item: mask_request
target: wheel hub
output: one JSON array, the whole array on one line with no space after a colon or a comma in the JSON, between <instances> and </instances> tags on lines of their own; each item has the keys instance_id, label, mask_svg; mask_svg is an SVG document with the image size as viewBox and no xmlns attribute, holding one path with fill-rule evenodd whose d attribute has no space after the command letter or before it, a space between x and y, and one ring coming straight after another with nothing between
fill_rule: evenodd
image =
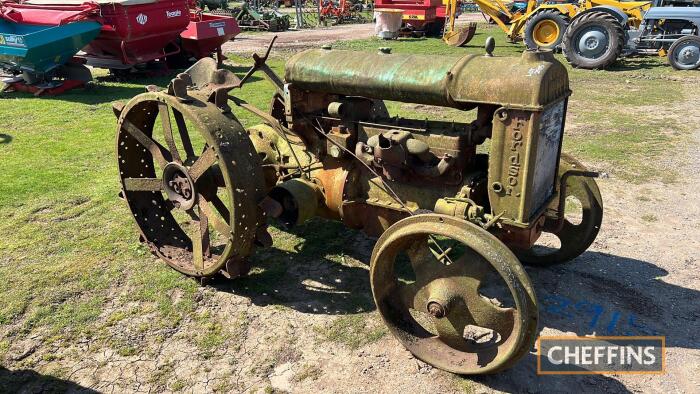
<instances>
[{"instance_id":1,"label":"wheel hub","mask_svg":"<svg viewBox=\"0 0 700 394\"><path fill-rule=\"evenodd\" d=\"M166 165L163 171L163 187L170 201L172 201L176 208L187 210L191 209L196 202L196 194L195 184L184 166L178 163L172 162Z\"/></svg>"},{"instance_id":2,"label":"wheel hub","mask_svg":"<svg viewBox=\"0 0 700 394\"><path fill-rule=\"evenodd\" d=\"M608 44L608 39L604 32L597 30L590 30L583 33L578 41L580 54L586 57L595 58L604 53Z\"/></svg>"},{"instance_id":3,"label":"wheel hub","mask_svg":"<svg viewBox=\"0 0 700 394\"><path fill-rule=\"evenodd\" d=\"M559 35L559 26L553 21L549 20L545 20L538 23L535 27L534 40L538 46L546 46L550 45L556 41Z\"/></svg>"},{"instance_id":4,"label":"wheel hub","mask_svg":"<svg viewBox=\"0 0 700 394\"><path fill-rule=\"evenodd\" d=\"M700 48L693 45L689 45L684 47L679 51L678 60L681 63L685 65L692 65L697 64L700 60Z\"/></svg>"},{"instance_id":5,"label":"wheel hub","mask_svg":"<svg viewBox=\"0 0 700 394\"><path fill-rule=\"evenodd\" d=\"M446 305L445 304L438 301L429 301L427 307L428 312L434 317L439 319L444 317L448 314L448 310Z\"/></svg>"}]
</instances>

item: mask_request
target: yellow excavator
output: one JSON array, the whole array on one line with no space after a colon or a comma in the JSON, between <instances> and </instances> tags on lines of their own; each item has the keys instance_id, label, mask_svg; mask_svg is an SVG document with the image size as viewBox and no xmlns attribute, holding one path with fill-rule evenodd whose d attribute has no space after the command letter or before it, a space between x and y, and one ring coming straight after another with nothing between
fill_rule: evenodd
<instances>
[{"instance_id":1,"label":"yellow excavator","mask_svg":"<svg viewBox=\"0 0 700 394\"><path fill-rule=\"evenodd\" d=\"M653 5L651 1L588 0L569 2L560 2L549 0L528 0L525 10L507 6L502 0L471 0L479 9L502 29L513 43L522 40L528 48L555 49L561 44L564 33L571 19L580 13L595 7L612 8L619 10L628 16L627 23L632 27L638 27L641 22L643 13Z\"/></svg>"},{"instance_id":2,"label":"yellow excavator","mask_svg":"<svg viewBox=\"0 0 700 394\"><path fill-rule=\"evenodd\" d=\"M470 22L465 26L456 29L455 23L457 16L458 0L443 0L443 2L446 6L446 15L447 19L445 28L443 34L443 41L451 46L460 47L465 45L474 37L477 26L476 22Z\"/></svg>"}]
</instances>

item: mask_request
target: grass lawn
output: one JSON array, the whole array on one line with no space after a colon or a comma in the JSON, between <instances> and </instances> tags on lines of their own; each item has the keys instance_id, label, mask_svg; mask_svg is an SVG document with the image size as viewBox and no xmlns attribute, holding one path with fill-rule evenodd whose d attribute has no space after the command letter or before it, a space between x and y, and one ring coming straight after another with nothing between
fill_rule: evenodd
<instances>
[{"instance_id":1,"label":"grass lawn","mask_svg":"<svg viewBox=\"0 0 700 394\"><path fill-rule=\"evenodd\" d=\"M234 332L223 328L217 318L196 311L197 285L154 258L138 243L136 228L124 203L118 199L119 185L115 154L115 119L110 106L114 100L126 101L142 91L145 84L167 85L168 77L156 78L136 78L126 84L99 78L93 89L72 91L57 97L37 97L14 93L0 97L0 228L0 364L5 363L4 354L15 339L34 334L42 335L44 343L69 346L79 338L88 338L98 346L109 347L126 356L139 350L131 344L109 334L111 326L126 318L147 317L139 329L157 340L161 330L176 327L186 320L200 319L206 329L193 335L192 340L204 353L222 345ZM659 58L626 59L618 68L608 71L570 70L572 91L565 148L597 168L630 181L669 180L655 165L669 145L681 142L686 128L666 105L683 100L687 86L686 74L674 71ZM499 30L481 30L468 48L452 48L435 39L413 39L388 42L372 39L337 43L336 48L370 50L389 45L394 51L437 55L447 53L481 53L486 35L494 35L498 42L496 56L519 55L521 46L506 43ZM337 260L347 231L337 225L296 235L274 231L275 247L294 255L296 246L306 241L305 257ZM239 96L251 103L266 109L273 89L260 77L244 87ZM458 120L462 113L449 110L436 114L434 109L389 102L390 111L398 115L429 116ZM265 260L262 269L269 270L271 282L285 275L286 265L282 257ZM327 336L356 345L361 344L332 325ZM234 57L235 71L242 73L250 60ZM273 57L269 65L281 74L285 60ZM12 364L31 368L40 361L28 358ZM239 113L244 125L252 125L258 121L247 113ZM356 327L359 323L351 318L346 324ZM256 285L264 292L265 282ZM60 368L50 373L61 376Z\"/></svg>"}]
</instances>

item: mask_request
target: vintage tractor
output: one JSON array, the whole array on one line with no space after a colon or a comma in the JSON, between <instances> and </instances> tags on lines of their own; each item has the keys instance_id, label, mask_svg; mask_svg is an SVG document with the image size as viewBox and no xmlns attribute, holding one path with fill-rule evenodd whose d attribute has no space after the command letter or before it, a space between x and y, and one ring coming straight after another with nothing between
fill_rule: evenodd
<instances>
[{"instance_id":1,"label":"vintage tractor","mask_svg":"<svg viewBox=\"0 0 700 394\"><path fill-rule=\"evenodd\" d=\"M581 13L594 9L599 10L612 9L626 16L624 21L632 27L638 27L641 20L643 12L651 7L651 1L645 0L639 1L617 0L592 0L570 1L544 0L546 1L530 0L507 5L502 0L473 0L482 13L486 15L504 31L511 42L515 42L522 39L527 47L531 49L557 49L561 44L566 30L571 21Z\"/></svg>"},{"instance_id":2,"label":"vintage tractor","mask_svg":"<svg viewBox=\"0 0 700 394\"><path fill-rule=\"evenodd\" d=\"M548 52L525 51L519 59L487 55L442 56L344 51L327 47L302 52L289 59L282 79L265 64L267 57L254 55L255 66L242 78L217 67L214 59L203 59L171 81L166 91L151 87L125 104L116 103L118 164L123 196L140 231L141 241L175 270L196 278L244 276L250 268L248 258L255 249L273 244L267 227L271 220L291 228L315 216L336 220L379 238L372 253L369 270L371 286L378 311L395 337L418 358L445 370L463 374L489 373L508 367L529 351L538 332L538 306L533 286L521 263L544 265L571 260L586 250L598 234L602 217L602 200L592 172L561 151L569 88L567 69ZM389 114L384 100L454 108L464 112L461 122L403 118ZM255 71L260 69L276 89L269 111L262 111L230 93L242 87ZM262 123L245 129L237 119L231 107L257 115ZM535 245L543 231L560 240L547 246ZM490 138L488 154L476 148Z\"/></svg>"}]
</instances>

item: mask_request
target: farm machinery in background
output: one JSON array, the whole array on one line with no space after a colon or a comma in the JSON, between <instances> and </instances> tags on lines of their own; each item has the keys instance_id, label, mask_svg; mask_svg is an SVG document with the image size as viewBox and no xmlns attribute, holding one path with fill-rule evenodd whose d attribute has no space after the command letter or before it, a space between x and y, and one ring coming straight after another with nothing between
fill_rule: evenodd
<instances>
[{"instance_id":1,"label":"farm machinery in background","mask_svg":"<svg viewBox=\"0 0 700 394\"><path fill-rule=\"evenodd\" d=\"M6 90L26 91L36 94L57 94L83 85L93 79L87 66L110 69L116 75L124 74L137 67L151 66L166 67L169 59L178 63L218 54L219 61L223 60L220 48L223 43L233 38L240 30L234 18L204 14L186 0L165 1L153 0L99 0L88 2L81 0L31 0L20 3L0 0L0 68L12 76L4 81Z\"/></svg>"},{"instance_id":2,"label":"farm machinery in background","mask_svg":"<svg viewBox=\"0 0 700 394\"><path fill-rule=\"evenodd\" d=\"M514 42L522 39L529 49L562 49L567 60L576 68L597 69L610 67L620 56L655 53L668 56L669 63L678 70L700 68L700 8L697 0L663 0L643 1L587 0L567 3L530 0L525 3L517 3L509 7L500 0L473 0L480 10L502 29L510 40Z\"/></svg>"},{"instance_id":3,"label":"farm machinery in background","mask_svg":"<svg viewBox=\"0 0 700 394\"><path fill-rule=\"evenodd\" d=\"M237 21L240 27L247 30L262 30L275 32L288 30L290 26L290 16L277 10L277 2L266 2L258 0L245 1L233 7L230 6L228 0L198 0L199 6L203 9L207 9L213 14L234 17Z\"/></svg>"},{"instance_id":4,"label":"farm machinery in background","mask_svg":"<svg viewBox=\"0 0 700 394\"><path fill-rule=\"evenodd\" d=\"M366 21L362 14L364 7L362 3L354 3L348 0L338 0L337 2L333 0L319 0L321 3L319 14L319 21L323 24L330 23L334 25L345 23L361 23Z\"/></svg>"},{"instance_id":5,"label":"farm machinery in background","mask_svg":"<svg viewBox=\"0 0 700 394\"><path fill-rule=\"evenodd\" d=\"M640 25L644 11L651 7L651 1L588 0L567 2L530 0L506 5L502 0L472 0L482 13L486 15L504 31L511 42L523 41L528 48L555 49L561 45L565 31L572 19L582 12L597 7L617 9L627 17L627 23L635 27Z\"/></svg>"},{"instance_id":6,"label":"farm machinery in background","mask_svg":"<svg viewBox=\"0 0 700 394\"><path fill-rule=\"evenodd\" d=\"M563 37L562 50L567 60L575 67L589 69L603 69L609 67L621 56L648 54L657 54L668 57L669 65L678 70L700 69L700 7L695 3L679 0L674 1L654 0L650 9L646 7L639 21L630 22L629 15L615 8L603 8L599 7L588 10L576 16L568 27Z\"/></svg>"},{"instance_id":7,"label":"farm machinery in background","mask_svg":"<svg viewBox=\"0 0 700 394\"><path fill-rule=\"evenodd\" d=\"M417 37L424 36L441 37L446 24L447 8L450 0L375 0L374 9L378 10L385 9L399 9L403 11L403 25L402 33L406 35L412 35Z\"/></svg>"},{"instance_id":8,"label":"farm machinery in background","mask_svg":"<svg viewBox=\"0 0 700 394\"><path fill-rule=\"evenodd\" d=\"M117 162L121 193L146 247L175 270L204 282L216 275L233 278L249 273L251 253L273 245L267 226L273 222L290 229L317 216L341 222L378 238L369 263L369 279L377 309L390 331L417 358L448 371L463 374L493 373L513 365L531 350L538 331L538 304L534 288L522 264L544 265L567 261L583 253L595 239L601 226L604 205L592 171L561 151L570 89L566 68L548 51L525 51L520 58L478 55L429 55L344 51L326 47L296 54L287 61L283 78L264 64L268 56L254 56L254 65L242 79L205 58L171 81L166 90L152 88L124 103L113 103L117 118ZM452 108L463 111L464 119L452 122L390 115L384 100ZM235 95L258 69L275 86L269 110L261 110ZM235 116L240 110L257 116L261 123L245 129ZM544 247L536 243L544 232L561 240ZM477 148L489 139L488 154Z\"/></svg>"},{"instance_id":9,"label":"farm machinery in background","mask_svg":"<svg viewBox=\"0 0 700 394\"><path fill-rule=\"evenodd\" d=\"M461 12L461 6L459 0L375 0L374 9L378 11L399 9L403 11L402 19L403 23L400 34L404 36L421 37L421 36L442 37L447 44L454 46L463 46L472 39L476 31L476 23L469 23L466 27L455 28L455 21Z\"/></svg>"}]
</instances>

